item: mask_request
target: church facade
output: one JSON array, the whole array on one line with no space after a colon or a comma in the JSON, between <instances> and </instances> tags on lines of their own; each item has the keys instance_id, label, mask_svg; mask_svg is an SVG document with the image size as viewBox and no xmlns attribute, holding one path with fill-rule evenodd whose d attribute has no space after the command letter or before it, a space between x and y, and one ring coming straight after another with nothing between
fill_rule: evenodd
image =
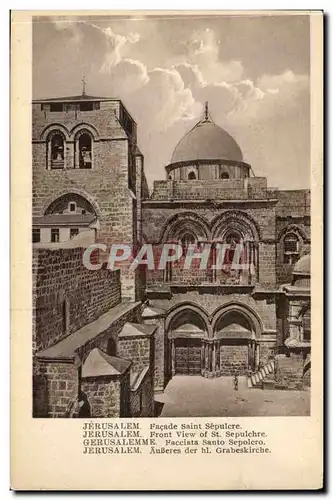
<instances>
[{"instance_id":1,"label":"church facade","mask_svg":"<svg viewBox=\"0 0 333 500\"><path fill-rule=\"evenodd\" d=\"M62 416L68 401L85 393L93 408L96 401L96 380L106 372L112 381L112 395L119 388L117 411L99 409L95 416L151 416L153 393L163 392L172 376L189 375L211 378L227 376L247 376L249 387L302 388L309 383L310 328L310 192L306 190L293 191L270 188L268 178L255 176L235 139L214 122L214 110L209 113L207 104L202 118L177 144L169 164L165 168L165 179L155 182L150 194L144 172L144 158L138 147L135 122L120 100L83 95L34 101L32 122L33 178L33 223L32 238L36 263L43 263L36 276L34 329L35 391L44 402L36 406L38 415L41 405L46 416ZM178 244L183 250L183 256L167 265L165 269L148 269L141 267L133 271L125 262L117 272L102 269L97 280L95 271L88 273L78 270L78 257L86 247L95 243L129 245L135 254L142 244L151 244L155 255L160 255L165 244ZM45 386L50 391L47 363L63 363L65 357L67 363L71 360L75 383L70 391L57 397L63 400L62 410L55 400L50 412ZM237 248L241 248L241 269L234 269L232 265ZM210 249L207 266L201 266L202 253L207 244ZM183 265L189 246L194 253L190 268ZM76 279L71 273L69 263L75 256ZM45 283L47 273L54 273L54 279ZM219 266L221 244L226 248ZM108 315L109 321L101 326L101 317ZM54 290L61 280L63 290Z\"/></svg>"}]
</instances>

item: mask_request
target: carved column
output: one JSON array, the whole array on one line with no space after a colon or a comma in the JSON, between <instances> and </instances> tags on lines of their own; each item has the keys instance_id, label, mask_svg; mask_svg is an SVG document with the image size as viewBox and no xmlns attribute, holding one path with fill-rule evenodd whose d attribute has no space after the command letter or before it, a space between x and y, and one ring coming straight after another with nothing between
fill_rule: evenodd
<instances>
[{"instance_id":1,"label":"carved column","mask_svg":"<svg viewBox=\"0 0 333 500\"><path fill-rule=\"evenodd\" d=\"M256 280L259 281L259 243L255 243L256 261L255 259L256 273Z\"/></svg>"},{"instance_id":2,"label":"carved column","mask_svg":"<svg viewBox=\"0 0 333 500\"><path fill-rule=\"evenodd\" d=\"M247 260L249 276L248 277L248 283L251 284L252 278L252 268L253 250L253 242L248 241L250 242L248 242Z\"/></svg>"},{"instance_id":3,"label":"carved column","mask_svg":"<svg viewBox=\"0 0 333 500\"><path fill-rule=\"evenodd\" d=\"M216 366L216 346L215 339L212 344L212 376L215 376Z\"/></svg>"},{"instance_id":4,"label":"carved column","mask_svg":"<svg viewBox=\"0 0 333 500\"><path fill-rule=\"evenodd\" d=\"M202 340L201 349L201 375L204 376L205 368L205 342L206 341Z\"/></svg>"},{"instance_id":5,"label":"carved column","mask_svg":"<svg viewBox=\"0 0 333 500\"><path fill-rule=\"evenodd\" d=\"M171 341L171 371L173 377L175 374L175 342L173 338Z\"/></svg>"},{"instance_id":6,"label":"carved column","mask_svg":"<svg viewBox=\"0 0 333 500\"><path fill-rule=\"evenodd\" d=\"M205 343L205 371L207 374L209 367L209 357L208 344L206 340Z\"/></svg>"},{"instance_id":7,"label":"carved column","mask_svg":"<svg viewBox=\"0 0 333 500\"><path fill-rule=\"evenodd\" d=\"M211 278L213 283L217 282L216 281L216 271L215 267L216 263L216 251L215 242L213 242L211 248L211 257L212 255L211 262L212 262L211 267Z\"/></svg>"},{"instance_id":8,"label":"carved column","mask_svg":"<svg viewBox=\"0 0 333 500\"><path fill-rule=\"evenodd\" d=\"M222 363L221 348L221 341L219 344L219 370L221 376L222 370Z\"/></svg>"}]
</instances>

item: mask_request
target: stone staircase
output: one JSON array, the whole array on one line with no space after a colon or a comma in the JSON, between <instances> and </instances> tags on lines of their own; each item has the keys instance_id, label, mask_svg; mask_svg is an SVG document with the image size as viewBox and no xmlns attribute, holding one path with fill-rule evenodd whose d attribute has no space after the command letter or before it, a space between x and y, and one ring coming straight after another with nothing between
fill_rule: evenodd
<instances>
[{"instance_id":1,"label":"stone staircase","mask_svg":"<svg viewBox=\"0 0 333 500\"><path fill-rule=\"evenodd\" d=\"M248 388L263 388L264 383L266 378L271 378L271 380L274 374L275 370L275 362L274 360L270 360L269 362L262 367L256 372L249 375L248 378L247 382L248 384ZM267 385L269 385L268 381L267 380ZM272 382L273 384L273 379Z\"/></svg>"}]
</instances>

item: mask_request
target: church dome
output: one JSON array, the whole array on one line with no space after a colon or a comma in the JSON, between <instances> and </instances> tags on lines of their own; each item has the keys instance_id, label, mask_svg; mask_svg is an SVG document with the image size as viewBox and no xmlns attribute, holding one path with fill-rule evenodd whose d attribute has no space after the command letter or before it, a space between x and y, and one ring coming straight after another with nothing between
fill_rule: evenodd
<instances>
[{"instance_id":1,"label":"church dome","mask_svg":"<svg viewBox=\"0 0 333 500\"><path fill-rule=\"evenodd\" d=\"M296 275L305 275L310 276L311 272L311 258L309 254L305 254L307 255L302 256L296 263L293 270L293 274Z\"/></svg>"},{"instance_id":2,"label":"church dome","mask_svg":"<svg viewBox=\"0 0 333 500\"><path fill-rule=\"evenodd\" d=\"M228 160L239 162L243 162L243 156L240 148L235 140L224 130L213 122L207 117L200 122L180 140L176 147L172 156L171 163L205 160Z\"/></svg>"}]
</instances>

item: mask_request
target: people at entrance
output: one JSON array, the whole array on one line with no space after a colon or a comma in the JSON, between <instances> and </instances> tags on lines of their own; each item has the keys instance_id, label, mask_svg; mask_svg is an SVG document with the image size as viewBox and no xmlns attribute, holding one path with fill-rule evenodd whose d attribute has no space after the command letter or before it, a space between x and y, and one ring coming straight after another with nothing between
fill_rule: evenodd
<instances>
[{"instance_id":1,"label":"people at entrance","mask_svg":"<svg viewBox=\"0 0 333 500\"><path fill-rule=\"evenodd\" d=\"M236 373L234 376L234 390L237 391L238 391L238 376Z\"/></svg>"}]
</instances>

